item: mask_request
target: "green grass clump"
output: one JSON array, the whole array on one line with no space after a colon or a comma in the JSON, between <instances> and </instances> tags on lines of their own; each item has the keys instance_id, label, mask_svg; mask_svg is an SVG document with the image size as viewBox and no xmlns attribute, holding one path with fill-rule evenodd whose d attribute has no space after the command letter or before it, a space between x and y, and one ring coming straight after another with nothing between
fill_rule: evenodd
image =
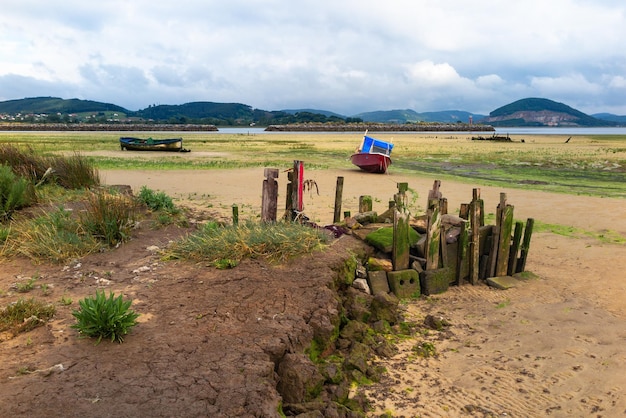
<instances>
[{"instance_id":1,"label":"green grass clump","mask_svg":"<svg viewBox=\"0 0 626 418\"><path fill-rule=\"evenodd\" d=\"M31 204L35 199L34 191L28 180L15 174L9 166L0 164L0 222L10 219L15 211Z\"/></svg>"},{"instance_id":2,"label":"green grass clump","mask_svg":"<svg viewBox=\"0 0 626 418\"><path fill-rule=\"evenodd\" d=\"M71 328L77 329L82 336L97 338L97 345L103 338L122 343L125 335L137 324L138 314L129 309L131 305L132 301L124 301L122 295L115 297L112 291L106 298L104 291L100 292L96 291L95 297L88 297L79 301L80 309L72 311L72 315L77 319L77 323L71 326Z\"/></svg>"},{"instance_id":3,"label":"green grass clump","mask_svg":"<svg viewBox=\"0 0 626 418\"><path fill-rule=\"evenodd\" d=\"M137 208L134 200L125 196L121 195L110 194L105 192L92 193L88 198L86 209L81 215L81 222L88 234L100 241L111 247L128 240L137 218Z\"/></svg>"},{"instance_id":4,"label":"green grass clump","mask_svg":"<svg viewBox=\"0 0 626 418\"><path fill-rule=\"evenodd\" d=\"M138 196L139 201L145 204L149 208L154 211L164 210L170 212L176 212L176 208L172 200L168 195L163 192L156 192L152 190L143 185Z\"/></svg>"},{"instance_id":5,"label":"green grass clump","mask_svg":"<svg viewBox=\"0 0 626 418\"><path fill-rule=\"evenodd\" d=\"M32 298L30 299L20 299L16 302L9 305L0 311L0 332L8 331L14 334L28 331L42 324L53 316L55 312L55 307Z\"/></svg>"},{"instance_id":6,"label":"green grass clump","mask_svg":"<svg viewBox=\"0 0 626 418\"><path fill-rule=\"evenodd\" d=\"M58 208L31 219L22 219L15 221L1 251L3 255L21 255L29 258L37 262L41 262L45 260L60 263L70 259L79 257L99 249L101 245L95 238L85 232L84 227L73 217L71 212L62 208Z\"/></svg>"},{"instance_id":7,"label":"green grass clump","mask_svg":"<svg viewBox=\"0 0 626 418\"><path fill-rule=\"evenodd\" d=\"M199 231L173 244L169 249L166 257L170 259L188 259L200 261L207 261L216 265L222 265L221 260L228 260L231 265L245 258L263 257L273 261L284 261L294 256L307 253L320 248L328 240L328 236L323 231L296 223L287 222L271 223L258 223L249 221L235 226L221 226L216 223L208 223Z\"/></svg>"}]
</instances>

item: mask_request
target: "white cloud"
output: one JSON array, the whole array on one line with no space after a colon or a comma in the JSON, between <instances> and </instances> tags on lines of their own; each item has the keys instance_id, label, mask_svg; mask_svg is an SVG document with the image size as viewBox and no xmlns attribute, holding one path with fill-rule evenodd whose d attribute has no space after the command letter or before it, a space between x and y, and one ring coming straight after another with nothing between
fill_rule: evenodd
<instances>
[{"instance_id":1,"label":"white cloud","mask_svg":"<svg viewBox=\"0 0 626 418\"><path fill-rule=\"evenodd\" d=\"M285 0L180 0L176 1L114 0L98 3L70 0L44 7L36 0L6 3L0 17L0 100L60 92L94 100L109 101L130 108L141 108L156 102L173 104L196 100L239 102L270 110L291 107L317 107L348 114L383 108L415 108L420 111L459 108L474 112L486 112L526 96L544 97L594 109L605 104L619 110L626 71L626 4L617 0L530 0L522 2L483 0L468 1L402 0L387 3L370 0L333 2L326 0L292 2ZM7 81L21 79L19 87Z\"/></svg>"}]
</instances>

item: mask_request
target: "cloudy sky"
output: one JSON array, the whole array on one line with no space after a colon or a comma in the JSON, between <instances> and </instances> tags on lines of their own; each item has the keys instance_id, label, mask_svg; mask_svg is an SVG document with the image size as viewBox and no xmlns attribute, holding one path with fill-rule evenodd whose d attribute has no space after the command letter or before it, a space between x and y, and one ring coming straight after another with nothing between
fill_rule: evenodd
<instances>
[{"instance_id":1,"label":"cloudy sky","mask_svg":"<svg viewBox=\"0 0 626 418\"><path fill-rule=\"evenodd\" d=\"M416 111L461 110L484 114L516 100L536 96L561 102L587 113L608 112L626 116L626 2L622 0L386 0L110 0L104 1L66 0L52 3L41 0L6 1L0 12L0 101L45 96L103 101L136 110L155 104L180 104L195 101L235 102L266 110L309 108L329 110L348 116L372 110L411 109Z\"/></svg>"}]
</instances>

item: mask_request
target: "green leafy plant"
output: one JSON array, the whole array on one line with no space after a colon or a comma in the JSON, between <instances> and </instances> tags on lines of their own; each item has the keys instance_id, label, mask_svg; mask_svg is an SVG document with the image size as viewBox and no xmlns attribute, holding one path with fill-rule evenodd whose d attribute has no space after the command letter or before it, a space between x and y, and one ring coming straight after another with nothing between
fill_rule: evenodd
<instances>
[{"instance_id":1,"label":"green leafy plant","mask_svg":"<svg viewBox=\"0 0 626 418\"><path fill-rule=\"evenodd\" d=\"M79 330L79 333L87 337L97 338L96 345L104 338L122 343L125 336L133 326L137 325L138 314L129 309L131 305L132 301L124 301L122 295L115 297L112 291L107 299L104 291L100 292L96 291L95 297L88 297L79 301L80 309L72 311L72 315L77 319L77 323L70 327Z\"/></svg>"},{"instance_id":2,"label":"green leafy plant","mask_svg":"<svg viewBox=\"0 0 626 418\"><path fill-rule=\"evenodd\" d=\"M150 189L143 185L138 196L138 199L152 210L155 211L164 210L171 213L175 213L177 210L171 198L166 194L162 192L156 192Z\"/></svg>"}]
</instances>

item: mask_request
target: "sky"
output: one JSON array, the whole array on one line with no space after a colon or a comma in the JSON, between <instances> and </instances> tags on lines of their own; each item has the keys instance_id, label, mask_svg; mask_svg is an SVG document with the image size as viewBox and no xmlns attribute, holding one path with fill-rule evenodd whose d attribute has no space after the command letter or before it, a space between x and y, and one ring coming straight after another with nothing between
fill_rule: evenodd
<instances>
[{"instance_id":1,"label":"sky","mask_svg":"<svg viewBox=\"0 0 626 418\"><path fill-rule=\"evenodd\" d=\"M67 0L52 3L41 0L23 0L4 3L0 14L0 101L43 96L84 99L116 104L134 111L153 105L173 105L199 101L241 103L263 110L302 109L328 110L346 116L377 110L411 109L418 112L460 110L482 115L522 98L539 97L561 102L587 114L606 112L626 116L626 3L622 0L384 0L111 0L103 1Z\"/></svg>"}]
</instances>

